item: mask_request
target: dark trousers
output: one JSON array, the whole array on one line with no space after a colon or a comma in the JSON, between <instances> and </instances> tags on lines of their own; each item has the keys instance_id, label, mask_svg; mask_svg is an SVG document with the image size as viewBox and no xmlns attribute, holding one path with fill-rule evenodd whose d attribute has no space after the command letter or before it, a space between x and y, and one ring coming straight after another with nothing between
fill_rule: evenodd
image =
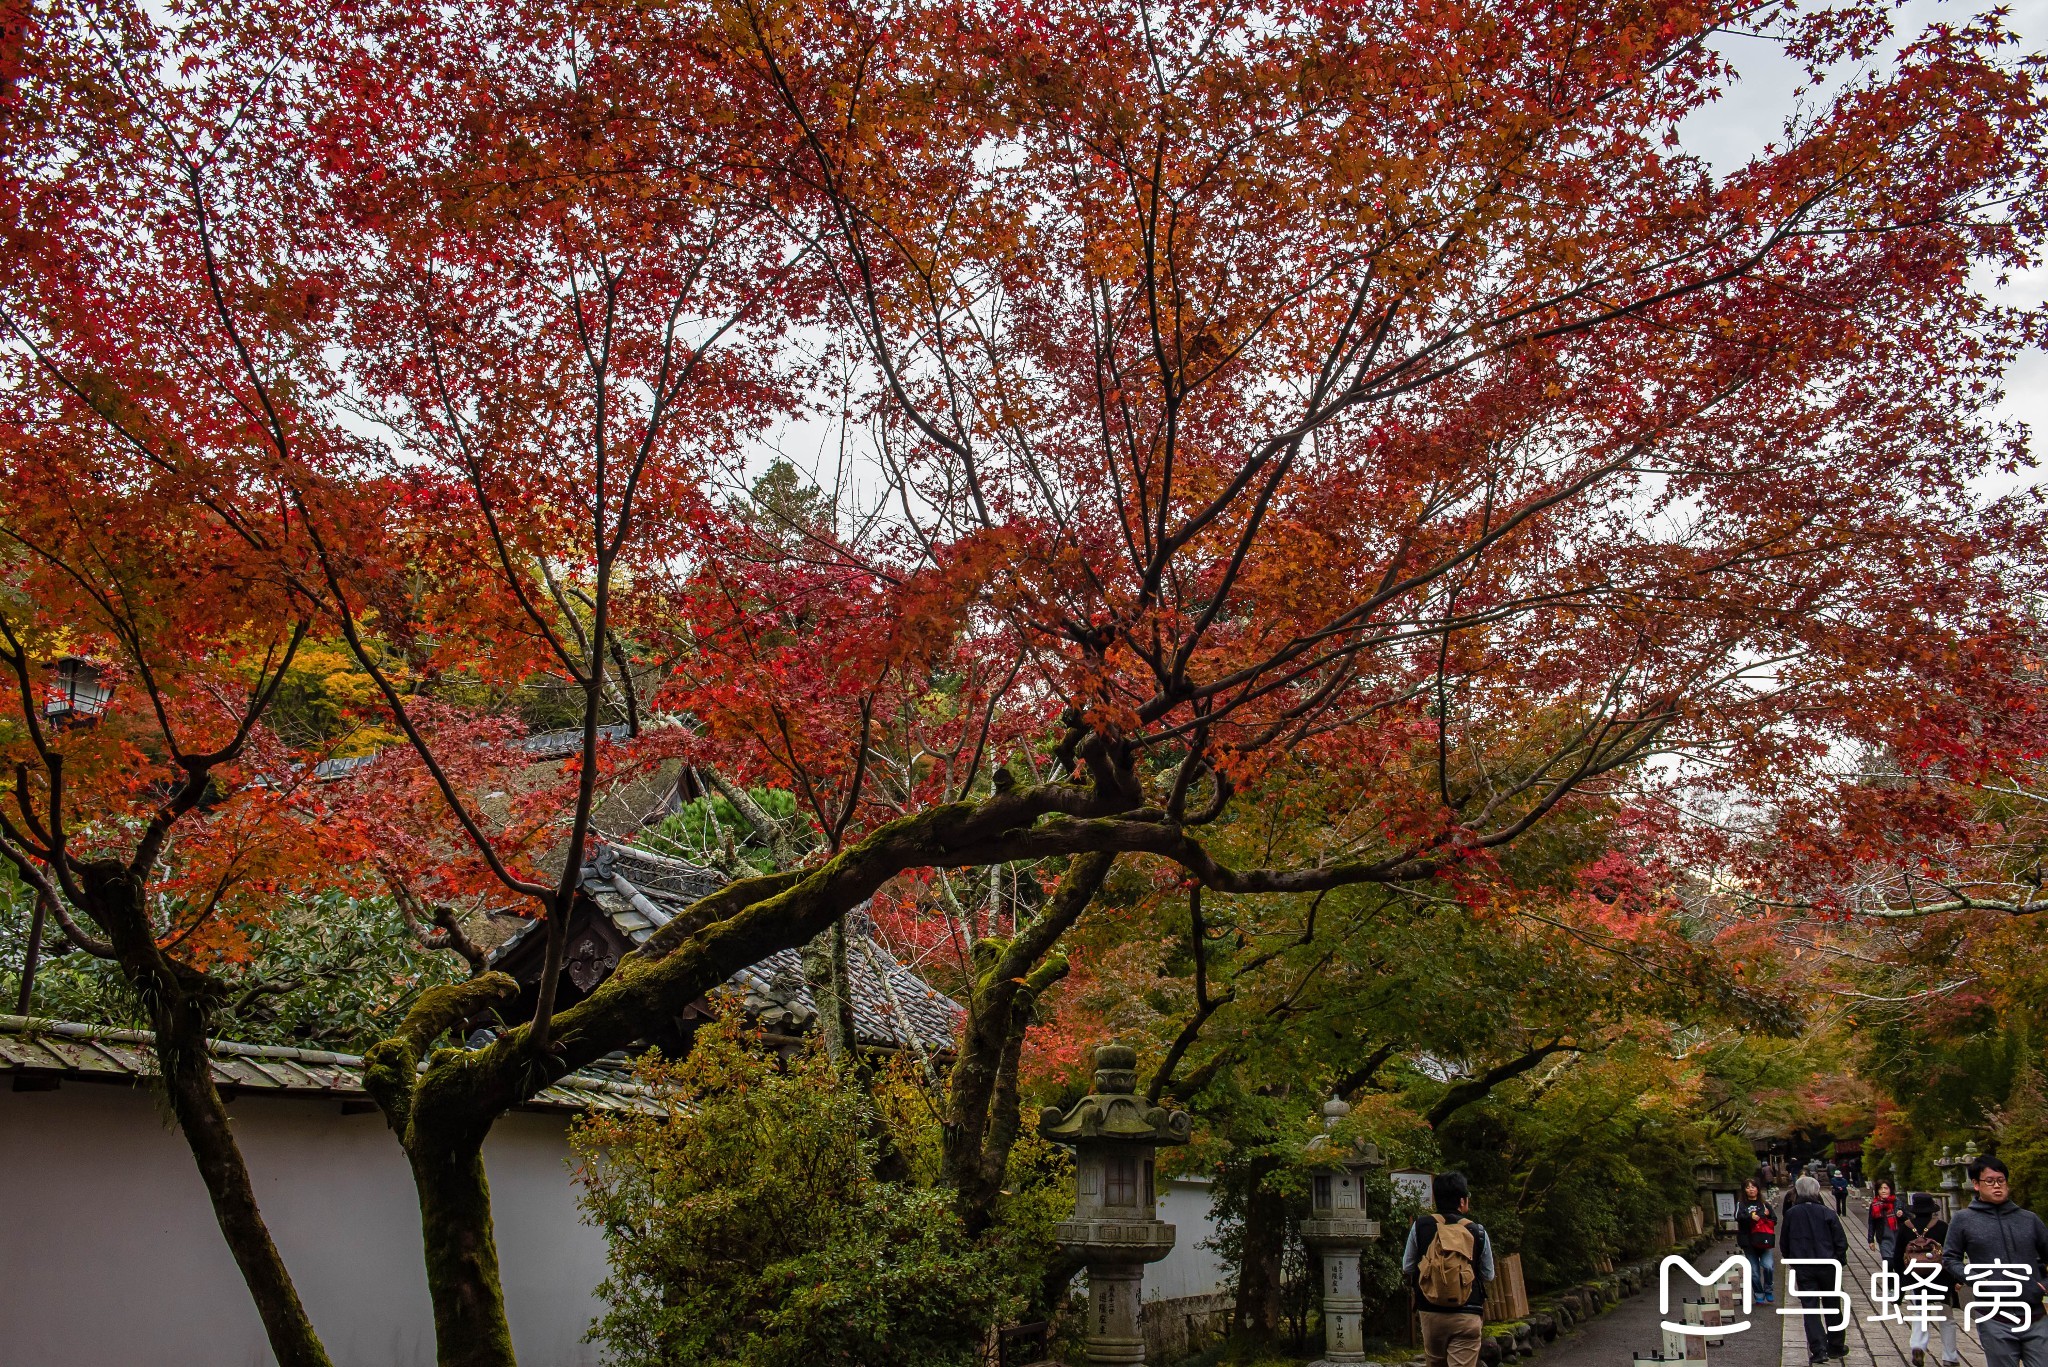
<instances>
[{"instance_id":1,"label":"dark trousers","mask_svg":"<svg viewBox=\"0 0 2048 1367\"><path fill-rule=\"evenodd\" d=\"M1810 1312L1802 1317L1810 1363L1819 1363L1832 1356L1842 1356L1846 1345L1846 1329L1830 1332L1825 1326L1830 1319L1839 1316L1838 1302L1833 1303L1821 1297L1801 1295L1796 1298L1802 1309Z\"/></svg>"},{"instance_id":2,"label":"dark trousers","mask_svg":"<svg viewBox=\"0 0 2048 1367\"><path fill-rule=\"evenodd\" d=\"M1984 1320L1977 1328L1988 1367L2039 1367L2048 1362L2048 1328L2037 1320L2024 1331L2016 1331L2003 1317Z\"/></svg>"},{"instance_id":3,"label":"dark trousers","mask_svg":"<svg viewBox=\"0 0 2048 1367\"><path fill-rule=\"evenodd\" d=\"M1838 1191L1833 1194L1838 1216L1846 1216L1846 1192Z\"/></svg>"}]
</instances>

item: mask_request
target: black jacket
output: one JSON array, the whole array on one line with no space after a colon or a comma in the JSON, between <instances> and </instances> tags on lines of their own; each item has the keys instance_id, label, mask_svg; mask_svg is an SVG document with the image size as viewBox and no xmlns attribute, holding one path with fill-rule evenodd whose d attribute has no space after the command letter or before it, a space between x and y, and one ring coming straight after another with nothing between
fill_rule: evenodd
<instances>
[{"instance_id":1,"label":"black jacket","mask_svg":"<svg viewBox=\"0 0 2048 1367\"><path fill-rule=\"evenodd\" d=\"M2010 1201L1995 1206L1978 1199L1953 1217L1944 1244L1944 1266L1957 1285L1967 1286L1965 1264L2024 1263L2029 1267L2023 1298L2039 1320L2043 1304L2043 1269L2048 1266L2048 1228L2036 1214Z\"/></svg>"},{"instance_id":2,"label":"black jacket","mask_svg":"<svg viewBox=\"0 0 2048 1367\"><path fill-rule=\"evenodd\" d=\"M1785 1208L1779 1228L1779 1245L1785 1258L1820 1258L1840 1261L1846 1258L1848 1239L1837 1214L1820 1199L1802 1200L1795 1197Z\"/></svg>"}]
</instances>

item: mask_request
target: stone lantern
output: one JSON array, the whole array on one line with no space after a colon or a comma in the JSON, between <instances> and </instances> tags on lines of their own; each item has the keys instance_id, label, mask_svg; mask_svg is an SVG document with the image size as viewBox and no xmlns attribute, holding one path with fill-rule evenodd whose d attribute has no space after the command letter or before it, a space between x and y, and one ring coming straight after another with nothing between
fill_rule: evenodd
<instances>
[{"instance_id":1,"label":"stone lantern","mask_svg":"<svg viewBox=\"0 0 2048 1367\"><path fill-rule=\"evenodd\" d=\"M1972 1145L1966 1145L1963 1155L1956 1155L1952 1146L1944 1145L1940 1157L1933 1160L1934 1166L1940 1170L1939 1187L1945 1215L1952 1215L1957 1208L1968 1204L1971 1198L1964 1193L1968 1184L1967 1167L1977 1156Z\"/></svg>"},{"instance_id":2,"label":"stone lantern","mask_svg":"<svg viewBox=\"0 0 2048 1367\"><path fill-rule=\"evenodd\" d=\"M1161 1259L1172 1249L1176 1229L1156 1218L1155 1148L1188 1141L1191 1125L1187 1114L1151 1105L1136 1095L1135 1050L1110 1044L1095 1050L1094 1090L1064 1115L1055 1107L1041 1113L1040 1135L1076 1150L1076 1200L1073 1218L1059 1223L1055 1233L1062 1251L1084 1259L1089 1279L1089 1303L1085 1339L1085 1357L1090 1364L1143 1364L1145 1348L1140 1325L1144 1265Z\"/></svg>"},{"instance_id":3,"label":"stone lantern","mask_svg":"<svg viewBox=\"0 0 2048 1367\"><path fill-rule=\"evenodd\" d=\"M1311 1138L1304 1152L1311 1170L1311 1217L1301 1224L1302 1237L1323 1262L1322 1302L1326 1345L1325 1364L1363 1363L1363 1305L1360 1261L1365 1245L1379 1238L1379 1222L1369 1219L1364 1188L1365 1169L1383 1164L1378 1148L1367 1141L1339 1148L1332 1133L1351 1109L1347 1103L1334 1098L1323 1105L1324 1133Z\"/></svg>"}]
</instances>

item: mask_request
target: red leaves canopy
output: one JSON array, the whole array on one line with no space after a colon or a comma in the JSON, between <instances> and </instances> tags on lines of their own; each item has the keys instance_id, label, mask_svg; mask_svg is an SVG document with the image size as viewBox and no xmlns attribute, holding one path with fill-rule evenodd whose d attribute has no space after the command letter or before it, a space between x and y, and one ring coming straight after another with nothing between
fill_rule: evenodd
<instances>
[{"instance_id":1,"label":"red leaves canopy","mask_svg":"<svg viewBox=\"0 0 2048 1367\"><path fill-rule=\"evenodd\" d=\"M965 791L1021 744L1124 789L1123 805L1196 826L1277 769L1347 788L1326 856L1375 876L1413 876L1513 838L1585 782L1669 748L1711 757L1710 780L1752 790L1801 781L1844 738L1958 765L2033 743L2014 604L2032 585L2033 514L1976 497L1972 480L2025 454L1987 415L2002 369L2036 326L1971 288L1972 273L2029 263L2040 244L2041 78L1992 19L1931 30L1721 177L1671 139L1727 86L1713 36L1740 18L1821 69L1861 56L1882 35L1883 13L1524 3L1483 6L773 5L345 7L323 17L58 10L21 44L4 192L8 523L31 616L173 675L276 652L299 620L392 664L383 709L406 705L400 677L502 686L543 671L600 690L608 632L675 665L662 700L704 728L693 753L797 790L832 839ZM769 421L830 402L864 447L883 512L780 542L730 513L715 487ZM473 798L436 779L489 848ZM135 636L137 592L162 610Z\"/></svg>"}]
</instances>

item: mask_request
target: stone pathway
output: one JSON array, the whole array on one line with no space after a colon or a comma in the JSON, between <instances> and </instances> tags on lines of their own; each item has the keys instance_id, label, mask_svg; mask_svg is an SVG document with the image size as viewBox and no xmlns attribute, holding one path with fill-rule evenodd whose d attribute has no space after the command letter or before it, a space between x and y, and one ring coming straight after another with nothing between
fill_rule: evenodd
<instances>
[{"instance_id":1,"label":"stone pathway","mask_svg":"<svg viewBox=\"0 0 2048 1367\"><path fill-rule=\"evenodd\" d=\"M1851 1198L1849 1215L1844 1222L1850 1243L1843 1284L1851 1296L1852 1316L1847 1335L1848 1356L1845 1367L1902 1367L1909 1362L1910 1325L1891 1322L1872 1323L1868 1317L1877 1312L1870 1298L1870 1277L1878 1268L1877 1254L1869 1249L1863 1237L1866 1228L1867 1202ZM1806 1367L1807 1351L1802 1320L1795 1315L1782 1317L1782 1362L1785 1367ZM1957 1350L1966 1367L1985 1367L1984 1355L1974 1331L1961 1329L1961 1310L1945 1308L1943 1312L1958 1319ZM1937 1323L1932 1330L1928 1367L1937 1367L1941 1344L1941 1329ZM1788 1304L1780 1290L1780 1307Z\"/></svg>"},{"instance_id":2,"label":"stone pathway","mask_svg":"<svg viewBox=\"0 0 2048 1367\"><path fill-rule=\"evenodd\" d=\"M1646 1357L1662 1348L1657 1288L1653 1284L1613 1309L1566 1332L1540 1353L1533 1367L1628 1367L1638 1353ZM1909 1367L1910 1325L1870 1319L1877 1311L1870 1294L1870 1277L1878 1268L1877 1254L1865 1245L1867 1202L1852 1199L1844 1224L1850 1242L1842 1285L1851 1297L1851 1319L1847 1334L1848 1357L1842 1367ZM1727 1335L1720 1348L1709 1348L1707 1367L1808 1367L1802 1317L1774 1313L1793 1304L1784 1293L1785 1272L1780 1265L1775 1306L1757 1305L1752 1312L1752 1330ZM1961 1309L1943 1309L1958 1322L1957 1347L1963 1367L1987 1367L1976 1333L1961 1329ZM1732 1240L1718 1243L1692 1261L1704 1273L1718 1266L1735 1252ZM1926 1367L1939 1367L1940 1325L1934 1325Z\"/></svg>"},{"instance_id":3,"label":"stone pathway","mask_svg":"<svg viewBox=\"0 0 2048 1367\"><path fill-rule=\"evenodd\" d=\"M1663 1339L1657 1289L1653 1281L1637 1294L1623 1300L1615 1308L1567 1331L1533 1360L1533 1367L1629 1367L1637 1353L1646 1356L1661 1351ZM1776 1325L1769 1317L1769 1307L1758 1307L1750 1330L1727 1335L1721 1348L1709 1348L1707 1367L1780 1367ZM1703 1274L1719 1266L1735 1252L1732 1240L1717 1243L1692 1260Z\"/></svg>"}]
</instances>

